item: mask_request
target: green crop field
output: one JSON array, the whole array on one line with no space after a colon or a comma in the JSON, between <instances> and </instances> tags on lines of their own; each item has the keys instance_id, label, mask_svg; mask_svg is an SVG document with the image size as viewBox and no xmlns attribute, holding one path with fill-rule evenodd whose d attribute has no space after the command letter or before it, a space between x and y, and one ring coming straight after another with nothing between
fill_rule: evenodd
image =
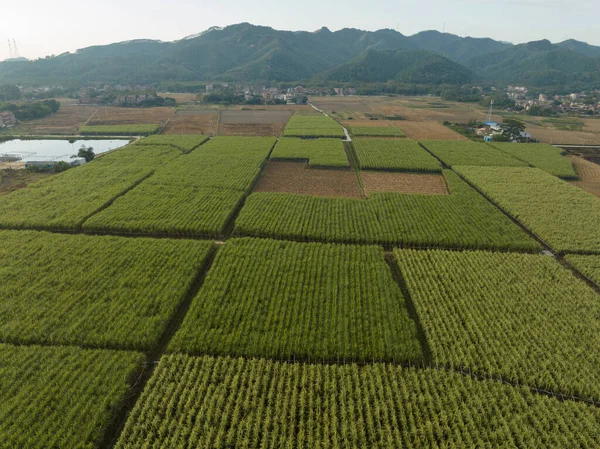
<instances>
[{"instance_id":1,"label":"green crop field","mask_svg":"<svg viewBox=\"0 0 600 449\"><path fill-rule=\"evenodd\" d=\"M141 369L144 358L142 354L130 352L101 350L86 350L70 347L59 347L15 346L0 344L0 446L4 448L25 448L29 449L68 448L80 449L99 448L104 435L113 423L114 418L127 397L131 392L131 386Z\"/></svg>"},{"instance_id":2,"label":"green crop field","mask_svg":"<svg viewBox=\"0 0 600 449\"><path fill-rule=\"evenodd\" d=\"M566 151L547 144L524 144L502 143L492 143L493 146L513 156L547 172L563 179L576 179L578 178L573 167L571 160L566 157Z\"/></svg>"},{"instance_id":3,"label":"green crop field","mask_svg":"<svg viewBox=\"0 0 600 449\"><path fill-rule=\"evenodd\" d=\"M462 141L441 141L425 140L420 143L448 166L453 167L459 165L488 166L512 166L516 167L523 166L527 166L528 164L508 154L486 144L482 143Z\"/></svg>"},{"instance_id":4,"label":"green crop field","mask_svg":"<svg viewBox=\"0 0 600 449\"><path fill-rule=\"evenodd\" d=\"M451 195L410 195L391 193L373 193L368 201L338 198L324 198L278 193L254 193L249 196L236 221L235 234L239 235L329 242L398 244L422 247L434 245L446 247L493 248L524 250L538 250L541 246L452 172L446 170L445 175L451 191Z\"/></svg>"},{"instance_id":5,"label":"green crop field","mask_svg":"<svg viewBox=\"0 0 600 449\"><path fill-rule=\"evenodd\" d=\"M586 252L600 253L600 199L539 169L532 168L476 167L456 167L457 170L507 212L517 219L557 251Z\"/></svg>"},{"instance_id":6,"label":"green crop field","mask_svg":"<svg viewBox=\"0 0 600 449\"><path fill-rule=\"evenodd\" d=\"M600 437L600 409L593 407L534 394L525 388L512 387L491 381L480 381L458 374L428 369L403 368L380 364L361 367L355 365L335 366L276 363L272 361L171 355L163 358L126 424L115 449L176 448L192 447L200 449L236 447L251 448L404 448L411 449L434 448L551 448L556 449L595 448Z\"/></svg>"},{"instance_id":7,"label":"green crop field","mask_svg":"<svg viewBox=\"0 0 600 449\"><path fill-rule=\"evenodd\" d=\"M197 275L212 247L212 242L176 240L131 239L108 236L65 235L31 231L0 231L0 270L3 280L0 286L0 309L2 316L0 323L0 341L15 343L72 344L98 347L148 350L158 341L170 318L177 309Z\"/></svg>"},{"instance_id":8,"label":"green crop field","mask_svg":"<svg viewBox=\"0 0 600 449\"><path fill-rule=\"evenodd\" d=\"M282 138L277 143L271 155L271 159L294 160L309 160L309 166L334 167L349 167L349 162L345 150L343 142L338 139L329 139L325 138L315 139Z\"/></svg>"},{"instance_id":9,"label":"green crop field","mask_svg":"<svg viewBox=\"0 0 600 449\"><path fill-rule=\"evenodd\" d=\"M572 254L574 255L567 255L566 258L567 261L572 264L586 276L593 281L600 285L600 256L592 256L578 255Z\"/></svg>"},{"instance_id":10,"label":"green crop field","mask_svg":"<svg viewBox=\"0 0 600 449\"><path fill-rule=\"evenodd\" d=\"M170 350L194 353L231 354L251 356L267 356L285 359L366 360L416 360L421 356L415 326L409 317L402 295L384 258L383 250L377 247L295 243L258 239L235 239L227 242L219 252L205 283L195 299L181 329L171 343Z\"/></svg>"},{"instance_id":11,"label":"green crop field","mask_svg":"<svg viewBox=\"0 0 600 449\"><path fill-rule=\"evenodd\" d=\"M205 188L183 185L166 185L144 182L124 196L119 198L108 208L84 222L83 229L92 232L109 232L152 235L156 234L172 236L201 236L222 237L227 224L244 197L244 192L236 190Z\"/></svg>"},{"instance_id":12,"label":"green crop field","mask_svg":"<svg viewBox=\"0 0 600 449\"><path fill-rule=\"evenodd\" d=\"M191 151L208 140L208 136L198 135L151 135L153 136L146 137L136 142L136 145L169 145L177 148L185 152L189 152Z\"/></svg>"},{"instance_id":13,"label":"green crop field","mask_svg":"<svg viewBox=\"0 0 600 449\"><path fill-rule=\"evenodd\" d=\"M342 138L344 137L343 128L336 121L329 117L323 116L307 116L295 115L290 118L284 130L284 137L319 137Z\"/></svg>"},{"instance_id":14,"label":"green crop field","mask_svg":"<svg viewBox=\"0 0 600 449\"><path fill-rule=\"evenodd\" d=\"M101 135L124 136L148 135L156 133L159 129L159 124L136 124L134 125L114 125L92 126L81 126L79 130L81 135Z\"/></svg>"},{"instance_id":15,"label":"green crop field","mask_svg":"<svg viewBox=\"0 0 600 449\"><path fill-rule=\"evenodd\" d=\"M401 270L406 281L435 364L446 366L468 368L484 375L499 376L510 382L525 384L549 391L586 398L600 399L600 373L597 368L600 361L600 353L597 349L600 344L600 303L597 293L551 257L541 255L504 253L397 250L396 255Z\"/></svg>"},{"instance_id":16,"label":"green crop field","mask_svg":"<svg viewBox=\"0 0 600 449\"><path fill-rule=\"evenodd\" d=\"M353 126L348 130L352 136L358 137L362 136L383 137L406 137L402 130L394 126L363 126L365 127L357 126Z\"/></svg>"},{"instance_id":17,"label":"green crop field","mask_svg":"<svg viewBox=\"0 0 600 449\"><path fill-rule=\"evenodd\" d=\"M420 146L417 142L405 140L375 139L368 138L353 139L353 144L358 158L360 169L418 172L426 172L441 173L442 169L440 162Z\"/></svg>"}]
</instances>

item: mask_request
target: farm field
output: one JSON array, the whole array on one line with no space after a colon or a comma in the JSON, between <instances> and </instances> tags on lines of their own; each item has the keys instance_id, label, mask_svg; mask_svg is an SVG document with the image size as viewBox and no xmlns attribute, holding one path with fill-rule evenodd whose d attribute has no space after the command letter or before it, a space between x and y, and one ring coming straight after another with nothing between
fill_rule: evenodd
<instances>
[{"instance_id":1,"label":"farm field","mask_svg":"<svg viewBox=\"0 0 600 449\"><path fill-rule=\"evenodd\" d=\"M132 125L105 125L81 126L79 132L83 135L100 135L121 136L144 135L149 135L158 132L159 128L159 124L136 124Z\"/></svg>"},{"instance_id":2,"label":"farm field","mask_svg":"<svg viewBox=\"0 0 600 449\"><path fill-rule=\"evenodd\" d=\"M199 103L194 95L183 94L181 107L134 109L94 107L88 115L50 116L64 132L75 133L85 125L131 127L161 125L157 133L98 156L84 165L51 175L31 170L0 170L0 447L45 449L226 448L566 448L597 449L600 438L600 226L600 198L591 194L600 182L600 166L547 145L493 145L470 142L441 123L486 119L486 111L476 104L447 102L435 97L321 97L313 100L348 128L401 128L408 137L356 137L346 143L339 125L309 106L222 106ZM591 132L600 121L529 119L564 133ZM593 158L591 150L574 148L567 151ZM289 133L302 132L305 138L283 137L285 126Z\"/></svg>"},{"instance_id":3,"label":"farm field","mask_svg":"<svg viewBox=\"0 0 600 449\"><path fill-rule=\"evenodd\" d=\"M273 357L282 359L333 360L337 359L399 361L418 360L421 354L414 323L409 317L400 289L393 278L381 248L319 244L315 243L308 244L259 239L235 239L227 242L220 251L202 288L194 300L182 326L171 342L170 350L204 354L224 354Z\"/></svg>"},{"instance_id":4,"label":"farm field","mask_svg":"<svg viewBox=\"0 0 600 449\"><path fill-rule=\"evenodd\" d=\"M440 174L427 174L405 173L365 171L361 171L360 175L366 196L379 192L390 192L410 194L431 194L446 195L450 194L444 177Z\"/></svg>"},{"instance_id":5,"label":"farm field","mask_svg":"<svg viewBox=\"0 0 600 449\"><path fill-rule=\"evenodd\" d=\"M491 377L500 376L507 381L566 395L572 395L586 399L600 400L600 375L596 368L600 360L600 354L595 349L600 342L600 323L596 318L600 312L600 304L597 293L551 257L541 255L474 252L395 250L396 258L406 281L435 364L472 370Z\"/></svg>"},{"instance_id":6,"label":"farm field","mask_svg":"<svg viewBox=\"0 0 600 449\"><path fill-rule=\"evenodd\" d=\"M405 140L397 140L366 138L353 139L353 144L358 160L360 169L367 170L380 170L441 173L442 167L439 161L420 146L417 142Z\"/></svg>"},{"instance_id":7,"label":"farm field","mask_svg":"<svg viewBox=\"0 0 600 449\"><path fill-rule=\"evenodd\" d=\"M13 134L48 135L60 135L77 134L79 127L85 125L98 109L96 107L83 105L65 105L61 100L61 107L58 112L42 119L33 120L25 122L20 122L13 130Z\"/></svg>"},{"instance_id":8,"label":"farm field","mask_svg":"<svg viewBox=\"0 0 600 449\"><path fill-rule=\"evenodd\" d=\"M177 447L181 440L196 448L232 447L239 446L248 448L283 447L297 449L308 447L397 448L453 447L468 449L489 442L491 447L515 447L515 440L530 448L593 448L599 438L600 411L594 407L535 394L523 387L513 387L490 381L479 381L460 374L429 369L404 368L381 364L361 366L351 364L333 365L286 364L267 360L171 355L162 358L156 371L128 420L117 444L116 449L140 449L148 447Z\"/></svg>"},{"instance_id":9,"label":"farm field","mask_svg":"<svg viewBox=\"0 0 600 449\"><path fill-rule=\"evenodd\" d=\"M444 171L451 195L405 195L394 193L374 193L368 201L342 198L324 198L278 193L256 192L249 196L236 221L234 233L237 235L309 241L403 245L418 247L440 246L445 247L490 248L532 251L540 249L540 245L451 171Z\"/></svg>"},{"instance_id":10,"label":"farm field","mask_svg":"<svg viewBox=\"0 0 600 449\"><path fill-rule=\"evenodd\" d=\"M134 381L141 370L144 359L142 354L132 352L99 350L85 350L73 347L16 346L0 344L0 435L3 447L9 448L25 447L33 449L62 448L92 448L99 447L115 416L131 392Z\"/></svg>"},{"instance_id":11,"label":"farm field","mask_svg":"<svg viewBox=\"0 0 600 449\"><path fill-rule=\"evenodd\" d=\"M98 348L149 350L158 341L168 322L182 301L209 253L212 243L201 241L130 239L108 236L64 235L30 231L0 231L0 269L4 274L0 290L0 306L3 318L0 324L0 341L18 344L51 344L58 345L75 344Z\"/></svg>"},{"instance_id":12,"label":"farm field","mask_svg":"<svg viewBox=\"0 0 600 449\"><path fill-rule=\"evenodd\" d=\"M350 132L352 135L357 137L362 136L385 137L406 137L402 130L395 126L383 126L379 127L369 126L363 126L350 126Z\"/></svg>"},{"instance_id":13,"label":"farm field","mask_svg":"<svg viewBox=\"0 0 600 449\"><path fill-rule=\"evenodd\" d=\"M271 160L265 167L253 191L258 192L274 192L325 197L362 198L361 192L355 173L349 170L328 170L307 168L306 163L275 161Z\"/></svg>"},{"instance_id":14,"label":"farm field","mask_svg":"<svg viewBox=\"0 0 600 449\"><path fill-rule=\"evenodd\" d=\"M536 168L506 167L464 167L456 167L458 172L480 189L508 213L515 217L556 251L600 253L600 199L572 185Z\"/></svg>"},{"instance_id":15,"label":"farm field","mask_svg":"<svg viewBox=\"0 0 600 449\"><path fill-rule=\"evenodd\" d=\"M282 138L277 143L271 155L271 160L308 160L309 167L319 167L342 168L350 166L343 142L339 139L334 139L322 138L316 139Z\"/></svg>"}]
</instances>

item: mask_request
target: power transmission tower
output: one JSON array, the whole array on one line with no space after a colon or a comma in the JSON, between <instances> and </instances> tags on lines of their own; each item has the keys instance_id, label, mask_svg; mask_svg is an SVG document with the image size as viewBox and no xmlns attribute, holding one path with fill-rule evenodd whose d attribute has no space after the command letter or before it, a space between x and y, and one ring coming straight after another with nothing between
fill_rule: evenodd
<instances>
[{"instance_id":1,"label":"power transmission tower","mask_svg":"<svg viewBox=\"0 0 600 449\"><path fill-rule=\"evenodd\" d=\"M14 38L13 39L13 48L14 58L19 58L20 56L16 42Z\"/></svg>"},{"instance_id":2,"label":"power transmission tower","mask_svg":"<svg viewBox=\"0 0 600 449\"><path fill-rule=\"evenodd\" d=\"M488 114L488 122L492 122L493 108L494 100L491 100L490 104L490 108Z\"/></svg>"},{"instance_id":3,"label":"power transmission tower","mask_svg":"<svg viewBox=\"0 0 600 449\"><path fill-rule=\"evenodd\" d=\"M8 40L9 55L9 59L15 58L14 57L14 55L12 47L12 44L9 38Z\"/></svg>"}]
</instances>

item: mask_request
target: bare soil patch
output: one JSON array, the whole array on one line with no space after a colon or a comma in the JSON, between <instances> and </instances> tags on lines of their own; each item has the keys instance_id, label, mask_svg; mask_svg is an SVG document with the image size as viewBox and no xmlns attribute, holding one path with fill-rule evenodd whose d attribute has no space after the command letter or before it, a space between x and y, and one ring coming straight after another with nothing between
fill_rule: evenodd
<instances>
[{"instance_id":1,"label":"bare soil patch","mask_svg":"<svg viewBox=\"0 0 600 449\"><path fill-rule=\"evenodd\" d=\"M114 125L145 124L165 124L175 113L175 109L168 107L142 108L130 108L108 107L101 107L98 111L87 124L91 126Z\"/></svg>"},{"instance_id":2,"label":"bare soil patch","mask_svg":"<svg viewBox=\"0 0 600 449\"><path fill-rule=\"evenodd\" d=\"M24 122L20 122L16 128L14 128L14 132L20 134L49 135L76 134L80 126L84 125L92 116L96 112L97 108L91 106L79 105L70 106L61 104L61 109L56 113L42 119L35 120Z\"/></svg>"},{"instance_id":3,"label":"bare soil patch","mask_svg":"<svg viewBox=\"0 0 600 449\"><path fill-rule=\"evenodd\" d=\"M285 127L285 123L275 123L266 125L256 124L220 124L218 134L228 136L274 136L278 137L282 135Z\"/></svg>"},{"instance_id":4,"label":"bare soil patch","mask_svg":"<svg viewBox=\"0 0 600 449\"><path fill-rule=\"evenodd\" d=\"M221 112L221 124L256 124L261 125L286 124L293 113L291 110L226 110Z\"/></svg>"},{"instance_id":5,"label":"bare soil patch","mask_svg":"<svg viewBox=\"0 0 600 449\"><path fill-rule=\"evenodd\" d=\"M586 191L596 196L600 197L600 165L594 163L580 157L574 156L568 156L572 161L577 174L581 180L577 181L571 181L570 183L577 186Z\"/></svg>"},{"instance_id":6,"label":"bare soil patch","mask_svg":"<svg viewBox=\"0 0 600 449\"><path fill-rule=\"evenodd\" d=\"M55 173L37 173L29 172L20 168L24 168L24 163L19 163L23 165L12 164L13 168L2 169L0 166L0 196L24 188L28 185L42 179L53 175Z\"/></svg>"},{"instance_id":7,"label":"bare soil patch","mask_svg":"<svg viewBox=\"0 0 600 449\"><path fill-rule=\"evenodd\" d=\"M187 111L177 111L168 123L163 131L166 134L196 134L215 135L217 134L219 119L219 115L218 111L211 110L207 111L198 111L191 110Z\"/></svg>"},{"instance_id":8,"label":"bare soil patch","mask_svg":"<svg viewBox=\"0 0 600 449\"><path fill-rule=\"evenodd\" d=\"M326 197L362 198L361 192L355 174L352 170L332 170L308 168L306 163L298 162L291 162L269 161L266 166L256 186L255 191L260 192L278 192Z\"/></svg>"},{"instance_id":9,"label":"bare soil patch","mask_svg":"<svg viewBox=\"0 0 600 449\"><path fill-rule=\"evenodd\" d=\"M412 194L425 194L448 195L449 192L443 175L431 174L421 174L372 171L361 171L361 177L364 189L367 196L375 192L390 192Z\"/></svg>"}]
</instances>

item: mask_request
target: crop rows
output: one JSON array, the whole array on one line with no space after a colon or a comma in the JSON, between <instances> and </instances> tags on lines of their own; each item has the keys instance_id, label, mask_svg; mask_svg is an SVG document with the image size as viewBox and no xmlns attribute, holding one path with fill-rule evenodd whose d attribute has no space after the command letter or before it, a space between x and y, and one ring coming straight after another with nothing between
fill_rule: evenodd
<instances>
[{"instance_id":1,"label":"crop rows","mask_svg":"<svg viewBox=\"0 0 600 449\"><path fill-rule=\"evenodd\" d=\"M132 125L114 125L92 126L81 126L79 130L81 135L104 135L123 136L146 135L155 134L159 129L159 124L134 124Z\"/></svg>"},{"instance_id":2,"label":"crop rows","mask_svg":"<svg viewBox=\"0 0 600 449\"><path fill-rule=\"evenodd\" d=\"M240 235L311 241L405 245L421 247L435 246L477 248L495 248L519 250L539 250L540 246L514 223L452 172L446 171L445 175L451 191L451 195L410 195L391 193L373 193L368 201L339 198L324 198L278 193L254 193L249 196L236 221L235 234Z\"/></svg>"},{"instance_id":3,"label":"crop rows","mask_svg":"<svg viewBox=\"0 0 600 449\"><path fill-rule=\"evenodd\" d=\"M600 303L597 293L551 257L541 255L506 253L397 250L396 255L414 304L435 364L467 368L482 375L496 377L545 390L586 399L600 400L600 351Z\"/></svg>"},{"instance_id":4,"label":"crop rows","mask_svg":"<svg viewBox=\"0 0 600 449\"><path fill-rule=\"evenodd\" d=\"M349 130L352 135L357 137L361 136L384 137L405 137L404 132L400 129L394 126L363 126L365 127L358 126L354 126Z\"/></svg>"},{"instance_id":5,"label":"crop rows","mask_svg":"<svg viewBox=\"0 0 600 449\"><path fill-rule=\"evenodd\" d=\"M417 360L421 355L415 325L408 315L401 292L394 280L380 248L318 244L307 244L258 239L232 239L219 252L203 286L194 300L181 328L172 341L169 350L200 353L272 357L283 359L348 360Z\"/></svg>"},{"instance_id":6,"label":"crop rows","mask_svg":"<svg viewBox=\"0 0 600 449\"><path fill-rule=\"evenodd\" d=\"M600 285L600 256L567 255L566 260L574 266L591 280Z\"/></svg>"},{"instance_id":7,"label":"crop rows","mask_svg":"<svg viewBox=\"0 0 600 449\"><path fill-rule=\"evenodd\" d=\"M169 145L177 148L184 152L188 153L208 140L208 136L198 135L153 135L140 140L135 145Z\"/></svg>"},{"instance_id":8,"label":"crop rows","mask_svg":"<svg viewBox=\"0 0 600 449\"><path fill-rule=\"evenodd\" d=\"M482 143L463 141L439 141L427 140L421 142L424 146L448 166L453 167L459 165L488 166L511 166L516 167L523 166L527 166L528 164L508 154L486 144Z\"/></svg>"},{"instance_id":9,"label":"crop rows","mask_svg":"<svg viewBox=\"0 0 600 449\"><path fill-rule=\"evenodd\" d=\"M525 388L515 388L489 381L479 381L458 374L428 369L416 369L377 364L361 367L354 365L337 366L277 363L273 361L172 355L163 358L128 420L115 449L176 448L245 448L252 449L275 448L389 448L404 449L439 448L514 448L593 449L600 439L600 412L597 408L533 394Z\"/></svg>"},{"instance_id":10,"label":"crop rows","mask_svg":"<svg viewBox=\"0 0 600 449\"><path fill-rule=\"evenodd\" d=\"M86 219L150 175L157 166L180 155L179 151L170 147L146 147L142 150L131 146L122 150L118 150L83 166L44 179L25 188L0 197L0 228L63 230L77 230Z\"/></svg>"},{"instance_id":11,"label":"crop rows","mask_svg":"<svg viewBox=\"0 0 600 449\"><path fill-rule=\"evenodd\" d=\"M143 354L102 350L86 350L70 347L37 347L15 346L0 344L0 448L46 449L51 448L90 449L99 447L106 431L111 425L125 398L129 394L136 374L140 371L144 359Z\"/></svg>"},{"instance_id":12,"label":"crop rows","mask_svg":"<svg viewBox=\"0 0 600 449\"><path fill-rule=\"evenodd\" d=\"M566 152L564 150L545 144L525 144L503 143L493 143L493 146L511 155L551 174L559 177L563 179L577 179L578 177L573 167L572 161L565 156Z\"/></svg>"},{"instance_id":13,"label":"crop rows","mask_svg":"<svg viewBox=\"0 0 600 449\"><path fill-rule=\"evenodd\" d=\"M216 137L189 154L184 155L157 169L152 176L127 194L117 199L111 206L89 219L83 226L86 231L112 232L149 235L198 236L222 237L230 220L258 175L275 141L271 138Z\"/></svg>"},{"instance_id":14,"label":"crop rows","mask_svg":"<svg viewBox=\"0 0 600 449\"><path fill-rule=\"evenodd\" d=\"M345 150L343 142L339 139L326 139L328 138L312 139L282 138L277 142L270 159L275 159L308 160L309 166L333 167L349 167L349 162Z\"/></svg>"},{"instance_id":15,"label":"crop rows","mask_svg":"<svg viewBox=\"0 0 600 449\"><path fill-rule=\"evenodd\" d=\"M213 243L200 241L135 239L105 236L64 235L30 231L0 231L0 270L3 280L0 284L0 341L12 343L71 344L98 347L148 350L156 344L171 317L184 299L211 249Z\"/></svg>"},{"instance_id":16,"label":"crop rows","mask_svg":"<svg viewBox=\"0 0 600 449\"><path fill-rule=\"evenodd\" d=\"M361 169L419 172L430 172L441 173L442 169L441 165L437 159L432 156L416 142L407 140L373 139L354 139L353 142Z\"/></svg>"},{"instance_id":17,"label":"crop rows","mask_svg":"<svg viewBox=\"0 0 600 449\"><path fill-rule=\"evenodd\" d=\"M344 136L343 128L334 120L332 118L321 115L317 116L307 116L294 115L290 119L284 131L284 137L320 137L343 138Z\"/></svg>"},{"instance_id":18,"label":"crop rows","mask_svg":"<svg viewBox=\"0 0 600 449\"><path fill-rule=\"evenodd\" d=\"M456 167L457 171L462 174L508 213L517 219L557 251L588 252L600 253L600 199L539 169L531 168L479 167Z\"/></svg>"}]
</instances>

